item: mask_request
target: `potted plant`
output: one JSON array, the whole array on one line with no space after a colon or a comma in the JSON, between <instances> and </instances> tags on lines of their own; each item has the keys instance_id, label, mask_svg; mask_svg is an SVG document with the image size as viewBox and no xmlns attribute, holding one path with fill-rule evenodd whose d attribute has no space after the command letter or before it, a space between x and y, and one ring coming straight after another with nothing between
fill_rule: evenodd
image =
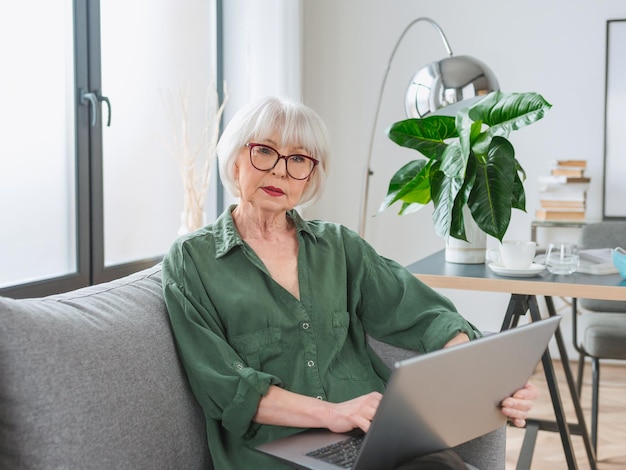
<instances>
[{"instance_id":1,"label":"potted plant","mask_svg":"<svg viewBox=\"0 0 626 470\"><path fill-rule=\"evenodd\" d=\"M435 115L420 119L412 118L394 123L388 130L388 137L399 145L417 150L426 158L411 161L396 172L390 181L387 195L381 207L381 212L399 200L402 204L398 214L408 214L431 202L434 206L433 220L436 233L447 240L451 238L467 241L466 222L468 215L477 225L479 229L501 241L508 228L513 208L525 211L525 196L523 181L526 176L522 167L515 157L513 146L507 138L511 132L533 123L542 118L551 105L538 93L512 93L492 92L470 107L459 110L455 116Z\"/></svg>"}]
</instances>

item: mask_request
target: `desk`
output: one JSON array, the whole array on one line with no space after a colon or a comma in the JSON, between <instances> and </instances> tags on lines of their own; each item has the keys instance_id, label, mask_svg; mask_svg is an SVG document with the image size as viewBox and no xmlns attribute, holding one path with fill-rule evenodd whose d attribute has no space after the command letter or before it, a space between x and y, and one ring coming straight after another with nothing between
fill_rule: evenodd
<instances>
[{"instance_id":1,"label":"desk","mask_svg":"<svg viewBox=\"0 0 626 470\"><path fill-rule=\"evenodd\" d=\"M533 321L541 319L536 297L544 295L550 316L557 315L552 300L553 296L615 300L626 300L626 281L618 275L592 275L576 273L568 276L550 274L546 271L540 275L532 277L504 277L496 275L485 264L473 265L446 263L443 250L406 267L429 287L453 289L509 293L511 297L502 326L502 330L516 326L520 316L529 311ZM569 469L576 469L577 465L571 441L571 434L582 435L591 468L596 469L595 454L588 433L560 329L554 334L556 339L578 423L570 424L566 420L552 361L548 349L542 357L542 361L557 423L540 420L527 419L526 434L517 468L529 468L537 432L541 430L559 432Z\"/></svg>"}]
</instances>

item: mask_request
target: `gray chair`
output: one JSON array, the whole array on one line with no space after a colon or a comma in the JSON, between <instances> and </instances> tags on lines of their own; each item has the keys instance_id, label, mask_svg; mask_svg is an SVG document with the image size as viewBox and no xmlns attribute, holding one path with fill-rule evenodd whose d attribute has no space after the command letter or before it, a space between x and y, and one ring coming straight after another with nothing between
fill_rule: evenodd
<instances>
[{"instance_id":1,"label":"gray chair","mask_svg":"<svg viewBox=\"0 0 626 470\"><path fill-rule=\"evenodd\" d=\"M626 301L613 301L589 299L580 299L573 302L573 338L575 347L579 353L578 374L578 392L580 397L582 386L582 381L586 356L591 359L592 371L591 442L597 454L600 365L600 359L626 360ZM619 246L626 247L626 222L601 222L584 226L581 233L579 244L581 249L612 248ZM582 309L577 309L577 303Z\"/></svg>"}]
</instances>

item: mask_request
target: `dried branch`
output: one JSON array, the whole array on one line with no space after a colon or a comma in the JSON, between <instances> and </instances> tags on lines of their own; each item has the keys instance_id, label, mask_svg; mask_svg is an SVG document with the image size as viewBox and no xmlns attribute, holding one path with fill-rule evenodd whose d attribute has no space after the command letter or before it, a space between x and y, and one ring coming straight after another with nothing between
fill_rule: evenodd
<instances>
[{"instance_id":1,"label":"dried branch","mask_svg":"<svg viewBox=\"0 0 626 470\"><path fill-rule=\"evenodd\" d=\"M205 115L207 120L200 133L199 137L194 145L190 130L189 101L189 86L180 88L177 99L168 91L165 102L171 126L173 130L173 143L170 148L170 152L177 160L182 181L184 193L181 233L195 230L203 225L204 204L211 180L211 174L216 153L216 149L220 128L220 123L224 108L228 98L227 87L225 81L223 85L224 97L220 105L216 87L212 85L208 88L205 103ZM180 113L175 112L180 108Z\"/></svg>"}]
</instances>

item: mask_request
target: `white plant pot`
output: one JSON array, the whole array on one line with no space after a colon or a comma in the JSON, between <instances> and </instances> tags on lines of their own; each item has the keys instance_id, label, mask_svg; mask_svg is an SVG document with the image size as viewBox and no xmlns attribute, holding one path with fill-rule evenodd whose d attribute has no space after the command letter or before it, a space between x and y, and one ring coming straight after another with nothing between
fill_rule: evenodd
<instances>
[{"instance_id":1,"label":"white plant pot","mask_svg":"<svg viewBox=\"0 0 626 470\"><path fill-rule=\"evenodd\" d=\"M446 240L445 255L446 262L461 264L481 264L485 263L486 255L486 234L478 226L469 213L469 209L465 208L464 211L465 229L468 242L450 237Z\"/></svg>"}]
</instances>

